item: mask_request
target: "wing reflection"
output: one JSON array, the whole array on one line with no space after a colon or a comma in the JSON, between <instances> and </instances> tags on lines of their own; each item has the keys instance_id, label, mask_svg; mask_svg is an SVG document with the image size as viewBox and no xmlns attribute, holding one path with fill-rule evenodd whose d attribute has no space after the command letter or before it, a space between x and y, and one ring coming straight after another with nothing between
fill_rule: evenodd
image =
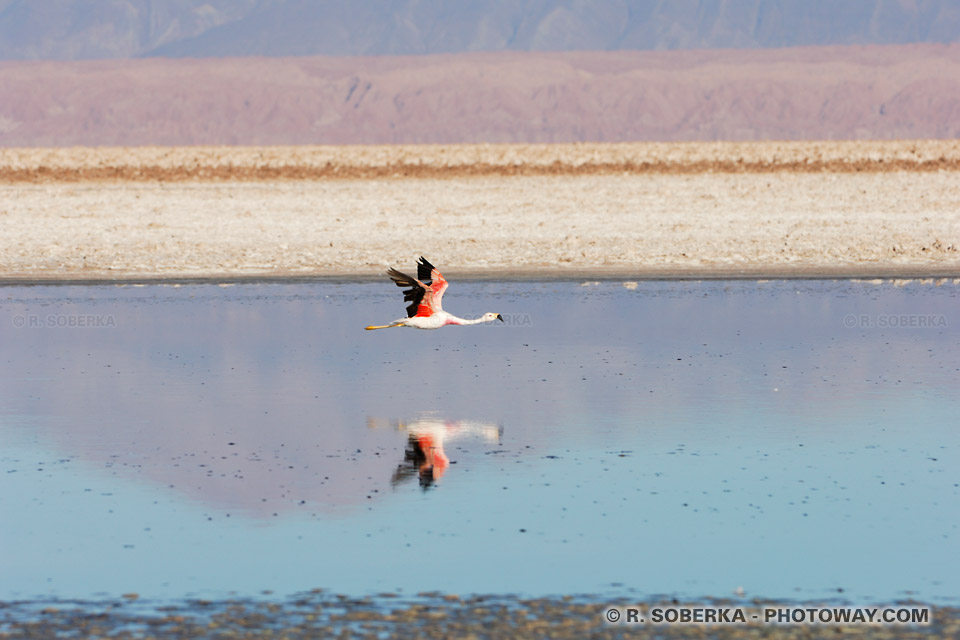
<instances>
[{"instance_id":1,"label":"wing reflection","mask_svg":"<svg viewBox=\"0 0 960 640\"><path fill-rule=\"evenodd\" d=\"M398 465L391 479L391 485L395 487L417 476L421 488L426 489L434 485L446 472L450 465L450 459L444 448L450 442L462 439L477 439L491 443L499 443L503 427L492 423L472 421L450 421L432 417L422 417L412 422L394 421L389 423L399 430L406 430L408 435L403 464ZM371 426L377 426L376 420L369 420Z\"/></svg>"}]
</instances>

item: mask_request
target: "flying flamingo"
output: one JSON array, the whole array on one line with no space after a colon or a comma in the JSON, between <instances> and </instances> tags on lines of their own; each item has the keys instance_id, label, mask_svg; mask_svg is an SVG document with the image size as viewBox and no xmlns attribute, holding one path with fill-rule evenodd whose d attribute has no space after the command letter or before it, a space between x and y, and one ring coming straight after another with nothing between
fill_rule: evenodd
<instances>
[{"instance_id":1,"label":"flying flamingo","mask_svg":"<svg viewBox=\"0 0 960 640\"><path fill-rule=\"evenodd\" d=\"M472 325L499 320L503 322L502 316L497 313L486 313L478 319L466 319L455 316L443 310L441 305L442 297L448 286L447 282L436 268L421 256L418 262L418 280L391 268L386 272L398 287L409 287L404 293L404 302L411 302L407 309L408 318L401 318L388 325L376 326L366 326L367 330L395 327L411 327L421 329L437 329L446 325Z\"/></svg>"}]
</instances>

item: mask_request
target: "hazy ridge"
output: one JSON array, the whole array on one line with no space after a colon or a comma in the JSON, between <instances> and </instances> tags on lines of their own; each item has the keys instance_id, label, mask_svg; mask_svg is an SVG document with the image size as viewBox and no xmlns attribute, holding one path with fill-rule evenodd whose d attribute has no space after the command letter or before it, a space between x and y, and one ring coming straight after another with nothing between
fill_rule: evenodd
<instances>
[{"instance_id":1,"label":"hazy ridge","mask_svg":"<svg viewBox=\"0 0 960 640\"><path fill-rule=\"evenodd\" d=\"M95 0L0 0L0 59L90 59L153 56L185 57L343 55L400 55L478 51L656 50L671 49L752 48L834 45L930 43L956 42L960 36L960 4L949 0L863 0L840 2L833 0L608 0L600 3L571 0L473 0L469 3L438 0L358 0L347 3L310 0Z\"/></svg>"},{"instance_id":2,"label":"hazy ridge","mask_svg":"<svg viewBox=\"0 0 960 640\"><path fill-rule=\"evenodd\" d=\"M816 47L792 49L649 52L491 53L402 57L331 58L250 58L183 60L159 59L67 62L0 62L0 146L362 144L724 140L909 139L960 137L960 45L907 45L879 47Z\"/></svg>"}]
</instances>

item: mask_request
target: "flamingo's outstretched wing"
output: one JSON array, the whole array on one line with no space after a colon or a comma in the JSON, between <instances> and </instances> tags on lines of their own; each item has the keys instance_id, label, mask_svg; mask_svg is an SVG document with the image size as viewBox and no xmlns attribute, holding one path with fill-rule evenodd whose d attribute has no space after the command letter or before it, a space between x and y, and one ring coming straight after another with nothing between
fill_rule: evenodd
<instances>
[{"instance_id":1,"label":"flamingo's outstretched wing","mask_svg":"<svg viewBox=\"0 0 960 640\"><path fill-rule=\"evenodd\" d=\"M425 302L435 312L442 311L442 297L449 284L437 269L422 256L418 262L418 276L421 281L425 282L429 289L427 298Z\"/></svg>"},{"instance_id":2,"label":"flamingo's outstretched wing","mask_svg":"<svg viewBox=\"0 0 960 640\"><path fill-rule=\"evenodd\" d=\"M404 294L404 301L410 303L407 307L408 318L417 316L428 317L439 311L442 311L441 300L448 284L441 274L426 259L421 256L418 266L418 274L419 280L396 270L392 268L388 270L388 274L398 287L408 287Z\"/></svg>"},{"instance_id":3,"label":"flamingo's outstretched wing","mask_svg":"<svg viewBox=\"0 0 960 640\"><path fill-rule=\"evenodd\" d=\"M398 287L409 287L404 293L404 302L411 302L407 307L407 316L412 317L420 315L418 312L421 306L425 306L423 303L424 298L428 291L427 287L418 280L411 277L392 268L386 272Z\"/></svg>"}]
</instances>

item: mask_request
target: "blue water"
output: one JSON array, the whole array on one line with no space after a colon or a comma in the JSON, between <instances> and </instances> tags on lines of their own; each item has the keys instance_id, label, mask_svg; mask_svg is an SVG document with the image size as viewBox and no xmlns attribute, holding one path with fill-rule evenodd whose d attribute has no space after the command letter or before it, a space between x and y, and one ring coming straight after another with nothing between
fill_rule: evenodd
<instances>
[{"instance_id":1,"label":"blue water","mask_svg":"<svg viewBox=\"0 0 960 640\"><path fill-rule=\"evenodd\" d=\"M635 290L618 283L454 282L444 300L447 309L464 317L499 311L507 323L426 331L399 329L365 332L363 326L392 320L404 312L396 287L384 283L0 288L0 599L98 597L133 592L156 600L297 592L317 587L348 594L427 591L532 595L612 594L726 597L741 587L748 597L887 601L907 596L934 603L954 603L960 590L958 417L960 411L960 285L787 281L641 282ZM414 445L426 442L443 447L437 460L413 460Z\"/></svg>"}]
</instances>

